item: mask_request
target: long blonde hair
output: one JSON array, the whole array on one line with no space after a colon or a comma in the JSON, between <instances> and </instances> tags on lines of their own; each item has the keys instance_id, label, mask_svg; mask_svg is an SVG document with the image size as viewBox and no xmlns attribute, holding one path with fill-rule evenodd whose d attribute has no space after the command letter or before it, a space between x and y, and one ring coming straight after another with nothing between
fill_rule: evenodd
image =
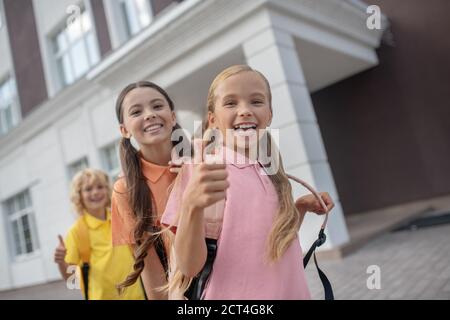
<instances>
[{"instance_id":1,"label":"long blonde hair","mask_svg":"<svg viewBox=\"0 0 450 320\"><path fill-rule=\"evenodd\" d=\"M292 188L284 169L279 151L276 145L272 140L268 132L268 147L271 158L271 160L276 162L278 169L275 174L268 175L272 182L277 193L279 204L279 208L267 241L267 257L270 262L274 262L280 259L290 245L297 237L297 233L301 224L301 217L295 205L292 195ZM253 72L259 75L266 84L269 101L270 110L272 111L272 96L269 83L262 73L246 65L234 65L222 71L213 81L210 87L207 99L207 114L215 112L215 105L216 97L215 92L220 83L233 76L245 72ZM169 281L169 289L176 290L187 290L192 280L184 275L177 269ZM203 122L203 133L208 129L208 119L207 115ZM181 177L180 173L177 180Z\"/></svg>"}]
</instances>

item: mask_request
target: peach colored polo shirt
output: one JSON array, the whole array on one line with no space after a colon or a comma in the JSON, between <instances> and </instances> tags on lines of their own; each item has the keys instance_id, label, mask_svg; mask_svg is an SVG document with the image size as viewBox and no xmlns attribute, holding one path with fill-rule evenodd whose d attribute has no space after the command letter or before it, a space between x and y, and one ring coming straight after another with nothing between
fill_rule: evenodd
<instances>
[{"instance_id":1,"label":"peach colored polo shirt","mask_svg":"<svg viewBox=\"0 0 450 320\"><path fill-rule=\"evenodd\" d=\"M280 300L287 299L311 299L305 276L302 260L302 250L298 239L293 240L283 256L273 264L266 261L266 244L279 206L278 197L275 189L269 177L262 173L262 167L257 163L249 163L248 159L228 149L225 155L230 186L227 191L225 203L221 205L224 209L223 216L222 228L218 241L218 249L212 272L204 294L204 299L222 299L226 300L237 299L265 300L270 299ZM180 178L175 185L169 198L161 222L166 225L177 225L177 212L180 206L180 200L192 172L192 165L185 165ZM208 226L205 222L205 233Z\"/></svg>"},{"instance_id":2,"label":"peach colored polo shirt","mask_svg":"<svg viewBox=\"0 0 450 320\"><path fill-rule=\"evenodd\" d=\"M113 246L135 244L133 232L135 223L135 219L128 202L127 186L124 177L120 177L115 183L113 189L111 205L112 239ZM176 173L171 173L168 166L161 166L148 162L141 157L141 162L143 174L145 176L147 184L152 193L153 209L154 213L156 208L157 223L159 223L161 216L164 211L170 191L170 186L176 177Z\"/></svg>"}]
</instances>

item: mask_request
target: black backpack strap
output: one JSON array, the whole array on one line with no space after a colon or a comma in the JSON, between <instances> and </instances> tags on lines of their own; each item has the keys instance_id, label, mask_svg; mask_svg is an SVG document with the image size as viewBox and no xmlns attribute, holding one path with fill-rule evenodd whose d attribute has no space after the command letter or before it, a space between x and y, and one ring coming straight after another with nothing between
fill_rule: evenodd
<instances>
[{"instance_id":1,"label":"black backpack strap","mask_svg":"<svg viewBox=\"0 0 450 320\"><path fill-rule=\"evenodd\" d=\"M155 249L161 263L165 272L167 278L168 272L168 260L165 248L164 243L161 237L162 236L158 236L154 244Z\"/></svg>"},{"instance_id":2,"label":"black backpack strap","mask_svg":"<svg viewBox=\"0 0 450 320\"><path fill-rule=\"evenodd\" d=\"M89 274L89 271L90 267L89 263L83 263L81 267L82 277L84 288L84 294L85 300L89 300L88 293Z\"/></svg>"},{"instance_id":3,"label":"black backpack strap","mask_svg":"<svg viewBox=\"0 0 450 320\"><path fill-rule=\"evenodd\" d=\"M148 300L148 296L147 296L145 288L143 283L142 276L140 276L139 279L140 279L140 283L144 296L144 300Z\"/></svg>"},{"instance_id":4,"label":"black backpack strap","mask_svg":"<svg viewBox=\"0 0 450 320\"><path fill-rule=\"evenodd\" d=\"M303 260L303 264L305 269L310 259L312 254L314 254L314 261L322 283L324 290L325 296L325 300L334 300L334 296L330 281L328 279L321 269L319 267L317 261L315 252L316 248L321 246L326 240L326 236L324 232L324 229L322 228L319 233L318 238L313 244L309 250L308 251Z\"/></svg>"},{"instance_id":5,"label":"black backpack strap","mask_svg":"<svg viewBox=\"0 0 450 320\"><path fill-rule=\"evenodd\" d=\"M213 268L214 261L216 256L217 248L217 239L206 238L205 240L207 248L207 258L205 264L199 274L193 279L191 284L187 291L186 290L185 296L190 300L201 300L206 284L209 278Z\"/></svg>"}]
</instances>

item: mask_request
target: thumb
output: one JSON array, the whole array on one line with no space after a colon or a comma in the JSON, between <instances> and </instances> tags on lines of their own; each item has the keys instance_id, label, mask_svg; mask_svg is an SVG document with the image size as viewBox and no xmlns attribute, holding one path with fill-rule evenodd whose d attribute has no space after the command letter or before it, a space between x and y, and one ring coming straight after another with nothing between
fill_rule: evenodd
<instances>
[{"instance_id":1,"label":"thumb","mask_svg":"<svg viewBox=\"0 0 450 320\"><path fill-rule=\"evenodd\" d=\"M62 236L58 234L58 237L60 245L64 248L65 248L65 246L64 241Z\"/></svg>"},{"instance_id":2,"label":"thumb","mask_svg":"<svg viewBox=\"0 0 450 320\"><path fill-rule=\"evenodd\" d=\"M203 162L203 153L206 142L207 141L205 141L201 139L195 139L193 140L194 152L194 164L199 164Z\"/></svg>"}]
</instances>

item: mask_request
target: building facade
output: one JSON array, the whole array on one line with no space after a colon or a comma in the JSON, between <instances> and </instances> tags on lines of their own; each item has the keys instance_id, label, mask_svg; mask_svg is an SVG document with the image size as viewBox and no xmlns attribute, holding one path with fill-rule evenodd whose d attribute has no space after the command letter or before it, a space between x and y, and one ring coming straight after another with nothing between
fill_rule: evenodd
<instances>
[{"instance_id":1,"label":"building facade","mask_svg":"<svg viewBox=\"0 0 450 320\"><path fill-rule=\"evenodd\" d=\"M311 94L322 92L348 78L377 66L379 62L376 51L380 44L383 30L367 28L367 5L355 0L188 0L181 1L161 0L1 0L0 5L0 90L1 96L0 177L0 291L47 282L60 278L52 258L58 234L64 233L74 220L68 197L70 180L74 173L86 166L104 169L114 178L120 170L117 154L117 143L120 137L114 110L115 99L122 88L129 83L144 79L153 81L166 88L175 102L178 120L185 129L193 133L193 122L202 118L209 84L217 73L229 65L248 64L267 75L273 91L274 118L270 127L280 129L280 147L287 172L302 177L316 188L330 193L336 203L327 228L328 241L323 249L331 249L346 243L349 239L339 187L336 183L319 122ZM303 248L309 247L316 236L323 217L309 215L305 220L300 237ZM306 192L294 185L295 197ZM318 95L318 105L324 106Z\"/></svg>"}]
</instances>

